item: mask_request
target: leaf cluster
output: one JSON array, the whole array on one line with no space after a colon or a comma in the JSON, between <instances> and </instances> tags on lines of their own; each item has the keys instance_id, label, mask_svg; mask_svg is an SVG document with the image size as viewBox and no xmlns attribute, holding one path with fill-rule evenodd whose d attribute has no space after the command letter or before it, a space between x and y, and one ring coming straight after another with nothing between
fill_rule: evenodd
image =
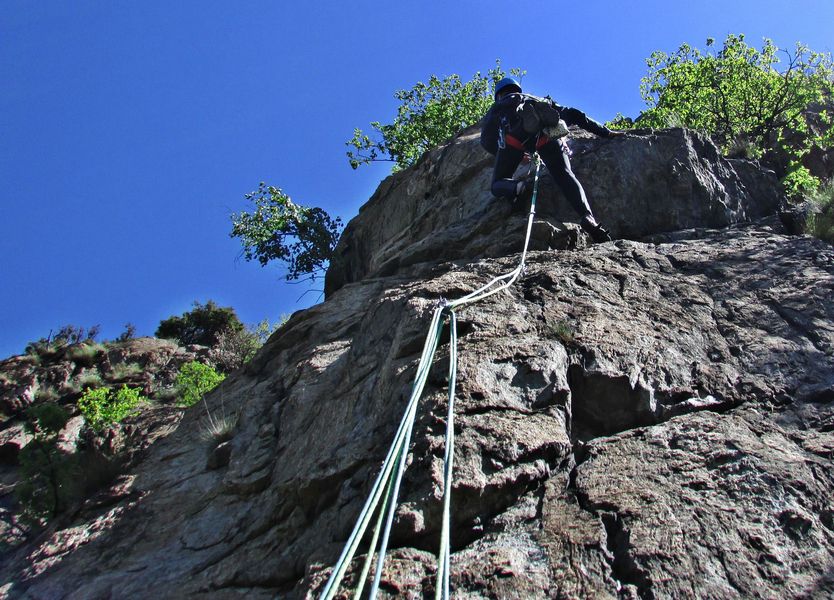
<instances>
[{"instance_id":1,"label":"leaf cluster","mask_svg":"<svg viewBox=\"0 0 834 600\"><path fill-rule=\"evenodd\" d=\"M173 316L161 321L155 333L156 337L176 340L182 345L190 345L194 344L206 346L214 345L220 332L230 329L236 331L241 331L245 327L232 307L220 307L213 300L208 300L204 305L195 300L192 310L186 312L179 316Z\"/></svg>"},{"instance_id":2,"label":"leaf cluster","mask_svg":"<svg viewBox=\"0 0 834 600\"><path fill-rule=\"evenodd\" d=\"M225 375L219 373L211 366L195 361L184 364L177 375L175 385L178 393L180 405L188 407L197 403L204 395L212 390L225 379Z\"/></svg>"},{"instance_id":3,"label":"leaf cluster","mask_svg":"<svg viewBox=\"0 0 834 600\"><path fill-rule=\"evenodd\" d=\"M254 204L254 210L250 212L243 211L232 215L232 230L229 236L239 238L243 246L243 256L247 261L256 260L264 267L271 260L283 261L288 265L287 280L296 280L306 275L313 279L322 271L332 255L342 230L341 218L333 218L321 208L303 206L295 203L281 189L261 182L257 190L245 195L246 199Z\"/></svg>"},{"instance_id":4,"label":"leaf cluster","mask_svg":"<svg viewBox=\"0 0 834 600\"><path fill-rule=\"evenodd\" d=\"M620 115L610 126L619 128L681 126L703 131L710 135L726 154L740 148L746 156L756 157L775 149L787 156L786 174L793 177L789 181L794 188L805 186L809 182L798 161L811 145L829 146L834 138L834 117L823 110L819 116L821 133L810 130L805 112L809 106L832 99L834 66L830 54L815 52L798 42L793 53L779 49L770 39L765 39L760 50L747 45L744 35L729 34L720 50L716 51L713 39L708 39L706 53L685 43L672 54L656 51L647 59L648 73L641 81L641 94L648 107L634 122Z\"/></svg>"},{"instance_id":5,"label":"leaf cluster","mask_svg":"<svg viewBox=\"0 0 834 600\"><path fill-rule=\"evenodd\" d=\"M347 154L352 169L374 161L394 161L394 171L411 166L428 150L450 138L464 128L478 122L492 104L495 84L506 75L497 59L495 68L489 70L485 76L478 72L468 81L463 81L459 75L454 74L441 78L431 74L427 82L418 82L411 89L395 91L395 98L400 102L393 123L386 124L376 121L369 124L375 133L368 135L358 128L354 130L353 138L345 144L351 148ZM517 69L511 69L510 74L519 78L526 72Z\"/></svg>"},{"instance_id":6,"label":"leaf cluster","mask_svg":"<svg viewBox=\"0 0 834 600\"><path fill-rule=\"evenodd\" d=\"M77 405L87 423L94 431L98 432L109 426L119 422L136 412L136 407L141 403L147 401L147 397L141 396L139 388L128 388L126 384L116 391L107 388L87 389L79 400Z\"/></svg>"}]
</instances>

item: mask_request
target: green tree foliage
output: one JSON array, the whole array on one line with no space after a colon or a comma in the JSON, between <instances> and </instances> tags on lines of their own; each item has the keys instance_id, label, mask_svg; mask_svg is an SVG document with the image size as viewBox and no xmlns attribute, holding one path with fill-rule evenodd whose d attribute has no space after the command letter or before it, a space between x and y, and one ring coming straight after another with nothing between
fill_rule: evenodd
<instances>
[{"instance_id":1,"label":"green tree foliage","mask_svg":"<svg viewBox=\"0 0 834 600\"><path fill-rule=\"evenodd\" d=\"M373 138L357 128L352 139L345 144L351 148L347 153L350 164L354 169L363 164L381 160L394 161L394 171L413 165L424 152L443 142L464 128L478 122L492 105L495 84L507 74L501 69L500 61L496 61L496 66L484 76L478 71L471 80L464 82L457 73L441 79L432 74L427 83L419 82L409 90L397 90L395 97L400 103L393 123L372 122L371 127L375 133ZM520 78L525 72L513 68L509 73Z\"/></svg>"},{"instance_id":2,"label":"green tree foliage","mask_svg":"<svg viewBox=\"0 0 834 600\"><path fill-rule=\"evenodd\" d=\"M224 380L226 376L219 373L209 365L194 361L182 366L176 378L176 387L180 401L180 405L188 407L197 403L204 395L212 390Z\"/></svg>"},{"instance_id":3,"label":"green tree foliage","mask_svg":"<svg viewBox=\"0 0 834 600\"><path fill-rule=\"evenodd\" d=\"M27 420L24 426L25 430L35 437L20 451L20 482L14 490L20 504L23 520L31 524L42 524L58 513L66 509L75 496L78 471L77 461L72 456L62 452L58 445L58 436L68 421L69 415L61 406L51 403L45 403L31 406L27 411Z\"/></svg>"},{"instance_id":4,"label":"green tree foliage","mask_svg":"<svg viewBox=\"0 0 834 600\"><path fill-rule=\"evenodd\" d=\"M128 388L126 384L116 391L107 388L87 389L77 404L88 425L95 431L100 431L109 426L119 422L128 416L136 412L136 407L148 399L140 394L139 388Z\"/></svg>"},{"instance_id":5,"label":"green tree foliage","mask_svg":"<svg viewBox=\"0 0 834 600\"><path fill-rule=\"evenodd\" d=\"M238 237L243 245L243 256L249 261L257 259L263 267L271 260L283 261L288 265L287 280L294 280L307 276L312 279L323 270L332 255L338 241L343 226L340 218L331 218L327 212L317 207L306 207L295 203L280 189L261 182L257 191L245 195L246 199L254 204L253 212L241 212L232 215L232 230L229 237Z\"/></svg>"},{"instance_id":6,"label":"green tree foliage","mask_svg":"<svg viewBox=\"0 0 834 600\"><path fill-rule=\"evenodd\" d=\"M156 337L176 340L183 345L196 344L206 346L213 346L220 332L229 329L237 331L241 330L245 327L232 307L219 307L213 300L209 300L204 304L194 301L192 310L184 313L180 316L172 316L162 321L156 331Z\"/></svg>"},{"instance_id":7,"label":"green tree foliage","mask_svg":"<svg viewBox=\"0 0 834 600\"><path fill-rule=\"evenodd\" d=\"M714 51L714 39L707 40L708 52L684 44L671 56L657 50L647 59L648 73L641 81L641 94L649 108L634 122L620 114L610 125L617 128L682 126L708 132L726 154L735 147L744 146L754 156L773 149L788 155L788 183L800 191L809 184L809 173L803 172L799 159L814 144L829 147L834 139L834 116L824 112L820 115L824 131L821 135L810 132L804 112L811 104L832 98L834 65L830 54L818 53L799 43L793 53L782 51L766 38L760 51L749 46L742 35L729 34L720 50Z\"/></svg>"}]
</instances>

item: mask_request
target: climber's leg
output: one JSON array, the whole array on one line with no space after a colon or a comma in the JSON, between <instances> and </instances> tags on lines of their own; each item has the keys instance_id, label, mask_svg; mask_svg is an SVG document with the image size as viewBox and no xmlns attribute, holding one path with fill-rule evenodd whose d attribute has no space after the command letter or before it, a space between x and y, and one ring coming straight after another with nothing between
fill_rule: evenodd
<instances>
[{"instance_id":1,"label":"climber's leg","mask_svg":"<svg viewBox=\"0 0 834 600\"><path fill-rule=\"evenodd\" d=\"M590 219L595 221L583 187L572 171L567 151L563 151L562 145L558 141L554 140L539 149L539 153L553 178L564 194L570 205L580 217Z\"/></svg>"},{"instance_id":2,"label":"climber's leg","mask_svg":"<svg viewBox=\"0 0 834 600\"><path fill-rule=\"evenodd\" d=\"M515 197L520 193L519 186L520 182L511 178L522 159L524 152L508 146L498 151L496 158L493 174L491 189L493 195L497 197L511 199Z\"/></svg>"},{"instance_id":3,"label":"climber's leg","mask_svg":"<svg viewBox=\"0 0 834 600\"><path fill-rule=\"evenodd\" d=\"M597 223L589 204L583 187L572 171L567 148L558 141L554 139L539 149L539 153L555 181L563 192L570 205L581 218L580 224L585 231L589 233L595 242L611 241L610 234Z\"/></svg>"}]
</instances>

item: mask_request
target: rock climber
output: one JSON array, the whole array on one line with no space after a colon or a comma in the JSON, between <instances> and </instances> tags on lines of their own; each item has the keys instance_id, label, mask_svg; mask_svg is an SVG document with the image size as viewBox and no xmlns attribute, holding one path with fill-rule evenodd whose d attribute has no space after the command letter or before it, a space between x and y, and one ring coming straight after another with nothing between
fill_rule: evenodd
<instances>
[{"instance_id":1,"label":"rock climber","mask_svg":"<svg viewBox=\"0 0 834 600\"><path fill-rule=\"evenodd\" d=\"M538 152L552 176L572 207L581 218L580 225L596 243L611 241L609 233L596 221L582 186L572 171L569 158L570 151L564 137L552 138L545 129L531 134L525 130L519 108L530 96L524 95L520 84L515 78L507 77L497 82L495 90L495 101L482 120L481 144L487 151L496 156L491 187L492 194L499 198L515 199L522 195L529 183L523 180L513 180L512 176L526 153ZM594 134L604 137L610 137L617 134L588 117L578 109L553 105L565 124L578 126Z\"/></svg>"}]
</instances>

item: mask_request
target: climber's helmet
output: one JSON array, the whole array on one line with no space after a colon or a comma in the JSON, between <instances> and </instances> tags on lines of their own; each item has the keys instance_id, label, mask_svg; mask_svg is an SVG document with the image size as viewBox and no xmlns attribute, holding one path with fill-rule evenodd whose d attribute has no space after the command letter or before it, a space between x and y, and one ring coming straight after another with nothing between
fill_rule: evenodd
<instances>
[{"instance_id":1,"label":"climber's helmet","mask_svg":"<svg viewBox=\"0 0 834 600\"><path fill-rule=\"evenodd\" d=\"M520 83L515 79L511 77L505 77L498 82L495 87L495 100L498 100L501 95L517 92L518 93L523 92Z\"/></svg>"}]
</instances>

